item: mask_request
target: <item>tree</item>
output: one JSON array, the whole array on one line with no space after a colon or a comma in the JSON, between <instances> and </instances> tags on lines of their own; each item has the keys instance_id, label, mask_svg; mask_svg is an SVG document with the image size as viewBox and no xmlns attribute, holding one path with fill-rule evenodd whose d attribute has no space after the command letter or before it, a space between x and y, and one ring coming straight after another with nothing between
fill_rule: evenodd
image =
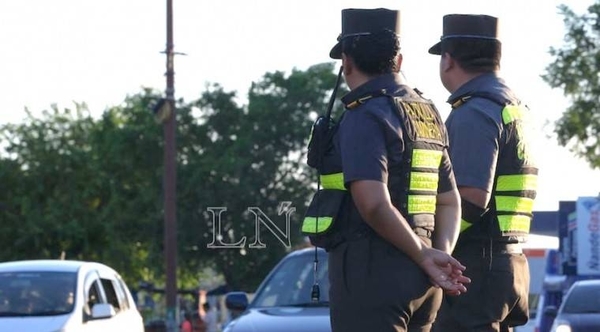
<instances>
[{"instance_id":1,"label":"tree","mask_svg":"<svg viewBox=\"0 0 600 332\"><path fill-rule=\"evenodd\" d=\"M69 248L74 248L78 251L85 251L86 243L82 237L81 228L78 224L86 221L91 200L90 192L86 190L83 180L90 177L89 168L86 167L85 155L88 148L88 137L93 121L82 113L83 105L76 105L76 111L66 110L62 113L54 106L51 111L44 112L40 120L29 116L28 122L19 126L9 125L4 128L4 141L7 146L6 151L12 158L3 160L2 183L12 184L3 190L5 209L3 225L7 226L2 233L4 243L11 243L11 246L3 246L0 257L7 260L17 253L28 258L38 255L57 258ZM90 229L97 226L93 224L89 224ZM46 204L38 204L42 200Z\"/></svg>"},{"instance_id":2,"label":"tree","mask_svg":"<svg viewBox=\"0 0 600 332\"><path fill-rule=\"evenodd\" d=\"M189 230L196 229L190 233L203 236L188 240L203 250L213 239L212 217L206 209L210 207L224 207L228 210L223 215L222 222L226 243L236 243L245 235L247 242L244 249L210 249L215 258L214 264L224 276L230 286L237 289L254 290L265 274L288 250L263 227L261 239L267 245L267 249L251 249L247 247L254 239L254 217L247 208L257 207L284 228L285 224L278 210L280 202L290 202L297 210L291 219L290 232L292 245L303 240L299 230L302 215L311 191L311 185L316 179L305 165L305 147L312 123L311 114L323 112L331 89L335 83L336 76L332 73L333 64L315 65L304 72L295 70L287 77L281 72L267 73L260 82L251 85L247 107L239 107L233 101L235 95L224 91L216 84L191 106L198 109L201 116L197 119L205 125L195 128L189 127L189 142L178 142L187 163L181 165L180 173L183 178L196 180L181 185L191 189L177 189L181 193L191 190L197 190L179 209L187 215L180 219ZM188 257L184 251L185 260L194 260L193 252Z\"/></svg>"},{"instance_id":3,"label":"tree","mask_svg":"<svg viewBox=\"0 0 600 332\"><path fill-rule=\"evenodd\" d=\"M132 284L144 279L159 284L164 281L162 194L162 130L149 111L161 94L145 88L141 93L127 97L123 103L106 109L98 120L90 116L85 104L76 104L74 110L53 107L38 117L31 115L25 123L0 127L5 153L0 155L0 217L3 228L0 237L3 243L16 243L0 249L0 259L57 258L64 252L67 258L102 261L116 268ZM236 93L224 91L217 83L208 87L199 99L188 102L177 100L178 130L177 134L178 164L177 196L178 222L178 279L181 288L197 286L199 272L210 265L223 275L231 288L253 290L275 263L289 250L265 228L261 227L261 238L267 249L252 249L247 246L254 241L254 216L247 208L256 207L281 228L285 229L285 220L278 211L281 202L289 202L296 210L291 219L290 241L293 246L303 240L299 230L302 215L316 178L305 165L305 145L315 113L322 113L336 78L331 64L321 64L304 71L295 70L288 76L281 72L268 73L250 88L247 106L235 103ZM243 249L208 249L214 234L210 207L226 207L222 222L224 243L236 243L245 235L247 242Z\"/></svg>"},{"instance_id":4,"label":"tree","mask_svg":"<svg viewBox=\"0 0 600 332\"><path fill-rule=\"evenodd\" d=\"M559 6L560 13L564 16L564 21L567 32L564 41L564 45L560 48L550 48L550 54L555 57L554 62L547 66L546 72L542 77L551 87L563 89L566 96L570 97L571 104L561 118L557 121L555 130L560 144L564 146L570 146L577 155L586 159L593 168L600 168L600 77L598 73L600 69L600 1L596 1L596 3L588 7L588 13L581 15L577 15L566 5Z\"/></svg>"},{"instance_id":5,"label":"tree","mask_svg":"<svg viewBox=\"0 0 600 332\"><path fill-rule=\"evenodd\" d=\"M0 200L6 207L0 212L3 227L2 242L11 244L0 249L1 260L65 257L71 259L102 261L116 268L131 282L146 278L143 267L147 265L147 257L153 251L145 249L156 239L155 227L148 227L161 217L158 203L160 159L151 157L160 153L159 130L148 116L148 111L133 107L131 112L121 112L116 109L108 109L99 121L90 116L85 104L76 104L74 110L68 109L60 110L54 106L37 118L30 114L23 124L2 126L0 132L6 145L7 156L0 160L0 182L11 185L2 190ZM153 134L144 136L140 127ZM124 104L135 103L135 98L130 98Z\"/></svg>"}]
</instances>

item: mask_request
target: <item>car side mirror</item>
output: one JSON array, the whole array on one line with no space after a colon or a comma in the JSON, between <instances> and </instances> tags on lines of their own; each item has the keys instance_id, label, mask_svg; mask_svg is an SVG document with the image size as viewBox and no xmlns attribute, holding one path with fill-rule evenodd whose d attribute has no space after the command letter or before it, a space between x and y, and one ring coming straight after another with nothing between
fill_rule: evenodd
<instances>
[{"instance_id":1,"label":"car side mirror","mask_svg":"<svg viewBox=\"0 0 600 332\"><path fill-rule=\"evenodd\" d=\"M551 305L544 308L544 315L546 315L552 317L556 317L558 312L558 308L556 306L552 305Z\"/></svg>"},{"instance_id":2,"label":"car side mirror","mask_svg":"<svg viewBox=\"0 0 600 332\"><path fill-rule=\"evenodd\" d=\"M115 309L114 308L111 304L105 303L98 303L94 305L93 305L91 313L91 319L103 319L112 317L116 315Z\"/></svg>"},{"instance_id":3,"label":"car side mirror","mask_svg":"<svg viewBox=\"0 0 600 332\"><path fill-rule=\"evenodd\" d=\"M231 292L226 295L225 302L227 309L231 310L242 311L246 310L246 309L248 305L248 298L245 292Z\"/></svg>"}]
</instances>

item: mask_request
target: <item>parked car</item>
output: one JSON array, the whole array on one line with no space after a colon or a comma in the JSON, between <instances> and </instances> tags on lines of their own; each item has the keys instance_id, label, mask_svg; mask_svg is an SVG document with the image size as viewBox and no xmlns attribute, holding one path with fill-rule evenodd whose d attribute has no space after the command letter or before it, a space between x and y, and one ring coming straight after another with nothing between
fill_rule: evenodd
<instances>
[{"instance_id":1,"label":"parked car","mask_svg":"<svg viewBox=\"0 0 600 332\"><path fill-rule=\"evenodd\" d=\"M224 332L330 332L329 307L329 289L327 255L325 251L317 249L316 253L318 261L316 275L314 270L315 254L315 248L307 248L292 252L283 258L269 273L258 288L250 304L247 294L242 292L234 292L227 294L225 303L230 312L237 312L242 313L225 326ZM313 300L311 294L316 280L320 290L320 296L317 301Z\"/></svg>"},{"instance_id":2,"label":"parked car","mask_svg":"<svg viewBox=\"0 0 600 332\"><path fill-rule=\"evenodd\" d=\"M570 287L557 311L555 306L550 306L545 309L545 314L556 315L551 330L553 332L595 332L600 331L600 280L582 280L576 282Z\"/></svg>"},{"instance_id":3,"label":"parked car","mask_svg":"<svg viewBox=\"0 0 600 332\"><path fill-rule=\"evenodd\" d=\"M144 332L143 319L137 309L129 289L117 272L111 268L100 263L62 260L30 260L0 263L0 331L55 332L122 331Z\"/></svg>"}]
</instances>

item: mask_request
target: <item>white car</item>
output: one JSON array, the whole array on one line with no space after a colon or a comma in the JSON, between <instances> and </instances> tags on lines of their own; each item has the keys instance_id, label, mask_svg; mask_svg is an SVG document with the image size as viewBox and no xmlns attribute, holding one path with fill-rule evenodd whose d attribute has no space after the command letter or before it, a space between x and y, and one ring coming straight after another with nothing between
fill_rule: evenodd
<instances>
[{"instance_id":1,"label":"white car","mask_svg":"<svg viewBox=\"0 0 600 332\"><path fill-rule=\"evenodd\" d=\"M0 263L0 331L5 332L21 331L34 332L61 332L120 331L143 332L144 326L142 318L126 285L117 272L103 264L91 262L60 260L30 260Z\"/></svg>"}]
</instances>

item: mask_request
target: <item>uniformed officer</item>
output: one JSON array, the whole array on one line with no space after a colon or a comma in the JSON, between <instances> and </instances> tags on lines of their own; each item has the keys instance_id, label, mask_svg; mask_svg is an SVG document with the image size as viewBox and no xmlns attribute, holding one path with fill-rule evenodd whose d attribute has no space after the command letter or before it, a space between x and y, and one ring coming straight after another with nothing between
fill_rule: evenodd
<instances>
[{"instance_id":1,"label":"uniformed officer","mask_svg":"<svg viewBox=\"0 0 600 332\"><path fill-rule=\"evenodd\" d=\"M429 53L441 55L439 71L442 84L451 93L448 102L453 108L446 121L450 144L449 151L462 201L462 218L461 233L453 255L469 268L465 273L473 280L468 293L461 297L445 298L433 331L447 332L490 331L510 331L511 327L525 324L528 319L529 270L526 258L522 252L521 243L526 240L529 229L534 199L536 195L537 171L528 138L528 110L499 76L501 53L501 43L498 38L498 18L485 15L466 15L454 14L444 16L442 40L429 49Z\"/></svg>"},{"instance_id":2,"label":"uniformed officer","mask_svg":"<svg viewBox=\"0 0 600 332\"><path fill-rule=\"evenodd\" d=\"M351 198L343 209L344 241L329 250L330 300L332 330L336 332L369 331L429 331L442 299L442 288L451 294L460 294L466 291L464 284L470 281L461 274L465 267L449 255L458 236L460 205L451 165L447 152L447 136L443 123L435 106L406 84L399 73L402 60L399 43L400 14L397 10L379 9L343 9L342 14L342 32L330 53L331 58L342 60L343 76L351 91L342 98L345 110L334 138L334 148L329 151L326 163L336 165L330 159L341 158L341 172L338 177L328 173L328 180L324 187L340 187L348 190ZM342 182L341 187L331 183L337 178Z\"/></svg>"}]
</instances>

